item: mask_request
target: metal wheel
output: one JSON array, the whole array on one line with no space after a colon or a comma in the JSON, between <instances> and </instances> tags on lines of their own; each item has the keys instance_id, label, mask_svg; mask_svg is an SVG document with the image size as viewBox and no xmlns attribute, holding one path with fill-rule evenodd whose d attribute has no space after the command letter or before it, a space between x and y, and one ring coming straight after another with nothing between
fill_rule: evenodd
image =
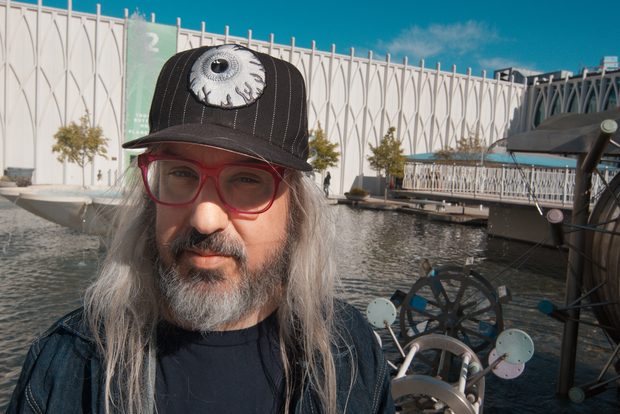
<instances>
[{"instance_id":1,"label":"metal wheel","mask_svg":"<svg viewBox=\"0 0 620 414\"><path fill-rule=\"evenodd\" d=\"M398 380L394 380L392 384L393 389L400 397L395 398L395 405L401 408L400 413L449 414L447 413L464 414L476 414L476 412L465 396L459 393L450 385L436 378L422 375L411 375Z\"/></svg>"},{"instance_id":2,"label":"metal wheel","mask_svg":"<svg viewBox=\"0 0 620 414\"><path fill-rule=\"evenodd\" d=\"M620 237L616 234L586 231L586 254L604 266L604 270L594 265L589 260L585 261L584 272L584 284L587 292L601 283L606 282L604 286L593 293L589 298L592 303L610 302L618 301L620 294L620 245ZM620 208L608 191L605 191L597 202L589 218L589 225L596 226L601 229L618 232L620 231ZM607 333L616 343L620 342L620 306L616 305L597 306L592 308L598 322L602 325L612 327L612 329L606 328ZM620 173L609 184L609 188L616 196L620 196ZM597 223L606 223L601 225Z\"/></svg>"},{"instance_id":3,"label":"metal wheel","mask_svg":"<svg viewBox=\"0 0 620 414\"><path fill-rule=\"evenodd\" d=\"M484 377L466 390L464 385L459 391L459 376L450 382L432 376L420 375L408 375L403 377L397 378L392 381L392 395L397 406L405 413L444 414L477 414L480 410L484 399L485 381ZM435 352L443 355L461 365L466 355L469 359L469 363L481 367L481 362L471 349L454 338L440 335L428 335L419 338L413 342L419 349L416 354L417 359L421 353ZM463 381L467 381L467 375L465 375ZM459 375L464 375L462 371Z\"/></svg>"},{"instance_id":4,"label":"metal wheel","mask_svg":"<svg viewBox=\"0 0 620 414\"><path fill-rule=\"evenodd\" d=\"M473 270L466 275L461 267L448 266L436 269L427 276L418 279L402 302L400 316L400 327L402 339L406 344L424 335L433 334L443 334L458 339L478 353L494 343L497 336L503 329L503 320L501 306L491 284ZM435 361L423 361L429 365L434 365Z\"/></svg>"}]
</instances>

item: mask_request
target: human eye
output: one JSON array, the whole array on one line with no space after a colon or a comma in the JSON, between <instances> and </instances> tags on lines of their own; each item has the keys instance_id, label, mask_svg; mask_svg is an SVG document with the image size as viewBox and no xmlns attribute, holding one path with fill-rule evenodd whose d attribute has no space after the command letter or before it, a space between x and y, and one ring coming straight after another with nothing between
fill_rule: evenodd
<instances>
[{"instance_id":1,"label":"human eye","mask_svg":"<svg viewBox=\"0 0 620 414\"><path fill-rule=\"evenodd\" d=\"M273 180L270 174L262 170L249 167L240 167L236 166L234 167L230 167L223 171L220 178L225 184L225 185L239 189L250 190L261 188L265 186L269 186L271 181Z\"/></svg>"},{"instance_id":2,"label":"human eye","mask_svg":"<svg viewBox=\"0 0 620 414\"><path fill-rule=\"evenodd\" d=\"M173 162L168 161L163 169L165 177L169 179L187 180L190 179L199 179L199 173L196 168L187 163Z\"/></svg>"},{"instance_id":3,"label":"human eye","mask_svg":"<svg viewBox=\"0 0 620 414\"><path fill-rule=\"evenodd\" d=\"M258 184L263 181L257 174L250 172L240 172L229 178L229 182L233 183L234 182L241 184L245 184L249 185L254 184Z\"/></svg>"}]
</instances>

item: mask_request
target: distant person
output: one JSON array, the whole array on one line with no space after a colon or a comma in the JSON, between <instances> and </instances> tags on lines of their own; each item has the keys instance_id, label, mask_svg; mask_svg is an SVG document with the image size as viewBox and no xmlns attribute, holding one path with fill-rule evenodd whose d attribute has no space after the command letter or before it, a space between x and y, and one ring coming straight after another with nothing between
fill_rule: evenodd
<instances>
[{"instance_id":1,"label":"distant person","mask_svg":"<svg viewBox=\"0 0 620 414\"><path fill-rule=\"evenodd\" d=\"M102 177L103 179L102 171L100 170L98 170L97 179L97 181L101 181Z\"/></svg>"},{"instance_id":2,"label":"distant person","mask_svg":"<svg viewBox=\"0 0 620 414\"><path fill-rule=\"evenodd\" d=\"M329 197L329 189L331 177L330 172L327 172L323 182L323 188L325 195L325 197Z\"/></svg>"},{"instance_id":3,"label":"distant person","mask_svg":"<svg viewBox=\"0 0 620 414\"><path fill-rule=\"evenodd\" d=\"M237 45L204 46L176 54L163 66L156 85L149 118L150 135L122 144L125 149L146 148L129 167L142 173L142 180L124 179L130 186L116 219L115 234L98 276L86 292L84 307L66 315L32 343L7 413L242 413L355 414L394 413L387 362L369 324L355 308L334 298L335 271L334 222L319 189L303 172L313 170L308 161L307 97L301 73L288 62Z\"/></svg>"}]
</instances>

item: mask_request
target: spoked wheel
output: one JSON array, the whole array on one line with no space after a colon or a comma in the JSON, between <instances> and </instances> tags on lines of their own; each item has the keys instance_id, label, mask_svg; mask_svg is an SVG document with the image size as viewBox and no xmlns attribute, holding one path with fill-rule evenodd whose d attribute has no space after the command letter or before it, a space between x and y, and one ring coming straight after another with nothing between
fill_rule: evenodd
<instances>
[{"instance_id":1,"label":"spoked wheel","mask_svg":"<svg viewBox=\"0 0 620 414\"><path fill-rule=\"evenodd\" d=\"M466 389L465 385L469 374L461 370L458 376L452 381L448 382L432 376L420 375L409 375L394 379L392 383L392 393L396 406L404 413L445 414L474 414L480 412L483 399L485 382L483 377L475 384ZM466 371L473 366L481 367L480 361L473 351L468 347L454 338L438 335L428 335L419 338L412 343L417 350L415 355L417 359L421 353L433 352L444 355L462 367L464 365Z\"/></svg>"},{"instance_id":2,"label":"spoked wheel","mask_svg":"<svg viewBox=\"0 0 620 414\"><path fill-rule=\"evenodd\" d=\"M400 313L400 324L401 336L406 344L424 335L433 334L443 334L458 339L478 353L494 343L498 333L503 330L502 308L491 284L473 270L465 274L462 267L448 266L435 269L425 277L420 277L403 300ZM436 366L436 361L422 361L429 365Z\"/></svg>"}]
</instances>

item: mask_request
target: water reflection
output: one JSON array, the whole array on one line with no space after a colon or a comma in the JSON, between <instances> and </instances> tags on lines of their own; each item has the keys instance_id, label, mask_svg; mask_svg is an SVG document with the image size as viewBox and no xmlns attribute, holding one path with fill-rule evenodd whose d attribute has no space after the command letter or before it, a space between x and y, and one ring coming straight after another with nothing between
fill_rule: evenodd
<instances>
[{"instance_id":1,"label":"water reflection","mask_svg":"<svg viewBox=\"0 0 620 414\"><path fill-rule=\"evenodd\" d=\"M467 257L476 257L475 271L490 279L495 278L493 285L506 284L512 291L514 300L504 308L504 326L526 330L536 342L536 353L522 376L512 381L503 381L491 375L487 382L485 413L601 413L616 412L620 401L614 392L608 392L577 406L556 397L555 388L561 332L560 324L541 315L537 310L538 301L545 298L560 304L564 298L565 259L561 253L548 249L535 253L526 264L516 268L531 252L531 245L489 238L483 228L432 222L416 216L335 206L339 242L337 247L338 265L344 289L338 294L363 311L372 298L389 297L397 288L407 292L418 276L418 268L425 258L435 267L446 265L463 265ZM14 215L15 219L11 244L6 254L0 255L0 412L5 410L30 342L61 316L80 305L81 292L96 271L103 254L98 251L99 239L55 225L13 206L9 201L0 200L0 242L6 241ZM590 327L582 327L578 353L577 382L584 383L595 379L607 356L609 347L600 331ZM387 332L380 332L386 345L390 346L391 341ZM80 266L84 255L86 266Z\"/></svg>"}]
</instances>

